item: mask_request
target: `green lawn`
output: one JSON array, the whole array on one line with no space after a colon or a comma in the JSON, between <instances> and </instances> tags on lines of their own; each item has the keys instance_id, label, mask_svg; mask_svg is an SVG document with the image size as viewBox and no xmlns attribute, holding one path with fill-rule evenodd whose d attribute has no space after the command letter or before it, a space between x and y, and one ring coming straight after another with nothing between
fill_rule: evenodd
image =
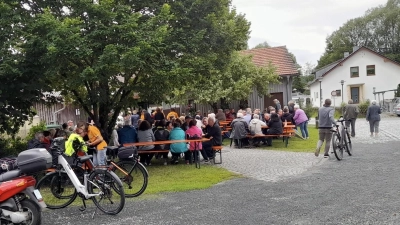
<instances>
[{"instance_id":1,"label":"green lawn","mask_svg":"<svg viewBox=\"0 0 400 225\"><path fill-rule=\"evenodd\" d=\"M292 152L314 152L315 150L318 139L318 129L315 128L315 125L309 125L308 128L309 135L309 139L304 140L300 138L296 137L293 137L289 138L289 143L287 147L285 147L285 143L282 140L282 138L278 139L273 139L273 142L271 147L263 146L261 145L260 149L271 150L291 151ZM226 147L230 145L230 139L225 139L223 143ZM298 130L300 131L299 127Z\"/></svg>"}]
</instances>

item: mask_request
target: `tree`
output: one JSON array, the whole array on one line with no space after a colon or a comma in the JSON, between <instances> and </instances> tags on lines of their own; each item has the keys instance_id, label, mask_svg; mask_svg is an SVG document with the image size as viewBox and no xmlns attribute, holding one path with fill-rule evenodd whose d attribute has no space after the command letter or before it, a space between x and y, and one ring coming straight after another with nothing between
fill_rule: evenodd
<instances>
[{"instance_id":1,"label":"tree","mask_svg":"<svg viewBox=\"0 0 400 225\"><path fill-rule=\"evenodd\" d=\"M264 42L259 44L254 47L253 49L264 48L270 48L271 47L268 43L267 41Z\"/></svg>"},{"instance_id":2,"label":"tree","mask_svg":"<svg viewBox=\"0 0 400 225\"><path fill-rule=\"evenodd\" d=\"M41 82L40 72L42 68L35 62L35 57L24 52L20 47L24 39L23 32L23 21L21 21L21 10L17 7L18 3L14 1L1 1L0 4L0 59L0 133L5 133L13 135L17 133L20 127L31 117L36 114L32 107L33 103L43 100L43 92L52 90L45 83ZM51 100L48 95L47 101Z\"/></svg>"},{"instance_id":3,"label":"tree","mask_svg":"<svg viewBox=\"0 0 400 225\"><path fill-rule=\"evenodd\" d=\"M230 0L214 1L194 1L189 0L171 1L152 1L148 0L136 2L106 0L94 5L91 1L72 0L65 2L38 0L34 1L24 0L15 5L14 1L6 0L18 9L25 42L18 44L25 54L26 66L29 68L37 66L42 70L30 72L35 76L41 75L44 81L56 90L62 90L62 95L77 101L102 129L111 131L121 109L132 104L134 92L139 93L141 100L159 103L170 97L173 90L178 89L199 78L207 80L213 74L225 70L234 51L246 48L249 35L249 24L243 16L236 13L235 9L230 9ZM112 111L111 117L107 116Z\"/></svg>"},{"instance_id":4,"label":"tree","mask_svg":"<svg viewBox=\"0 0 400 225\"><path fill-rule=\"evenodd\" d=\"M400 0L388 0L386 5L378 7L368 10L364 16L352 19L345 23L345 24L326 38L326 48L324 53L318 62L317 69L321 68L344 57L344 52L352 52L354 46L366 46L385 55L387 57L400 62L400 10Z\"/></svg>"},{"instance_id":5,"label":"tree","mask_svg":"<svg viewBox=\"0 0 400 225\"><path fill-rule=\"evenodd\" d=\"M185 101L188 99L192 99L196 102L210 104L216 112L216 103L222 99L223 101L228 102L234 100L239 100L246 99L255 87L261 97L268 94L268 87L270 83L278 83L279 77L274 66L270 64L264 67L259 67L254 64L251 59L251 56L244 55L239 52L235 52L231 57L229 66L227 67L225 71L214 71L213 76L205 78L206 77L200 77L198 82L185 87L187 89L175 90L176 101Z\"/></svg>"},{"instance_id":6,"label":"tree","mask_svg":"<svg viewBox=\"0 0 400 225\"><path fill-rule=\"evenodd\" d=\"M399 83L396 91L396 96L394 97L400 97L400 85Z\"/></svg>"}]
</instances>

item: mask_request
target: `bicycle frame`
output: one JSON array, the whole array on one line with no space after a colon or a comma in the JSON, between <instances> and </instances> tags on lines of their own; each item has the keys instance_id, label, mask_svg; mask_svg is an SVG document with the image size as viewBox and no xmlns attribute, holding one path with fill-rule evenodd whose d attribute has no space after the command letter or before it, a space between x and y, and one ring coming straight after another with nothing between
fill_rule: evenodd
<instances>
[{"instance_id":1,"label":"bicycle frame","mask_svg":"<svg viewBox=\"0 0 400 225\"><path fill-rule=\"evenodd\" d=\"M62 155L59 155L58 158L58 164L62 166L70 179L72 182L78 193L82 194L85 198L86 199L88 199L92 197L101 195L102 194L101 190L99 193L95 194L89 194L87 190L87 183L89 182L100 190L102 189L94 183L88 180L88 178L89 174L87 173L84 174L84 184L81 183L69 164L66 160Z\"/></svg>"}]
</instances>

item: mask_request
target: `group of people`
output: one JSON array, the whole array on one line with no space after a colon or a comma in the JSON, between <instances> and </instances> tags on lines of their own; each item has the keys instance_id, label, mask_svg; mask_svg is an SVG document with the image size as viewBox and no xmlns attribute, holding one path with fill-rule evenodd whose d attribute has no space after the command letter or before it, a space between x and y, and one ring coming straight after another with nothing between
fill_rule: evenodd
<instances>
[{"instance_id":1,"label":"group of people","mask_svg":"<svg viewBox=\"0 0 400 225\"><path fill-rule=\"evenodd\" d=\"M307 126L308 122L308 118L304 111L297 105L295 105L294 101L289 101L287 106L281 107L279 100L275 99L274 102L275 106L271 106L265 109L262 114L260 109L254 109L248 108L245 110L239 110L236 115L236 118L231 122L232 131L230 137L235 141L235 145L245 145L250 143L247 137L250 133L252 137L254 146L259 146L262 141L263 145L272 146L272 137L257 137L255 136L268 135L277 135L282 134L284 125L289 122L293 125L300 128L303 138L308 140L309 136ZM263 128L263 126L267 126L269 128Z\"/></svg>"},{"instance_id":2,"label":"group of people","mask_svg":"<svg viewBox=\"0 0 400 225\"><path fill-rule=\"evenodd\" d=\"M122 119L122 123L119 121L111 136L110 145L120 147L127 143L144 142L150 142L172 140L200 139L203 137L212 139L210 141L204 142L191 142L188 144L184 142L178 143L159 145L147 145L139 147L139 151L156 150L169 150L172 156L171 161L172 164L177 164L182 153L184 154L185 162L187 164L191 163L195 156L192 154L200 152L206 164L213 156L212 146L220 146L222 142L221 130L214 113L210 113L207 117L202 117L198 114L193 118L190 116L178 116L177 112L173 109L165 116L161 109L157 108L154 113L150 114L146 110L142 110L141 115L134 111L125 115L121 114ZM151 165L151 161L155 154L140 154L140 161L146 165ZM168 154L161 154L156 156L165 158L164 165L167 165L168 158Z\"/></svg>"},{"instance_id":3,"label":"group of people","mask_svg":"<svg viewBox=\"0 0 400 225\"><path fill-rule=\"evenodd\" d=\"M319 126L318 124L319 134L319 139L317 143L317 147L315 151L315 156L319 157L320 149L325 141L324 157L329 157L329 151L332 134L331 129L336 123L334 117L334 113L335 109L331 105L331 99L326 99L323 106L319 108L318 114ZM372 100L370 105L367 110L366 119L370 126L370 136L373 137L373 136L377 137L379 132L379 124L380 120L381 108L377 104L376 100ZM351 137L355 137L356 133L355 125L357 117L359 113L359 109L358 105L354 104L351 98L343 109L342 114L345 121L345 126L351 130Z\"/></svg>"}]
</instances>

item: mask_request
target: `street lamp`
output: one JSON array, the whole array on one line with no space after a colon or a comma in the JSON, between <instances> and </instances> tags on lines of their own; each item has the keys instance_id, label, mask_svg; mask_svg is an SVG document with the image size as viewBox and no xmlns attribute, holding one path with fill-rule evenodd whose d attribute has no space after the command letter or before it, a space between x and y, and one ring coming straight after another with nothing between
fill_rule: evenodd
<instances>
[{"instance_id":1,"label":"street lamp","mask_svg":"<svg viewBox=\"0 0 400 225\"><path fill-rule=\"evenodd\" d=\"M343 86L345 81L343 80L340 81L342 88L342 93L341 91L342 100L342 104L343 102L343 97L344 93L343 92Z\"/></svg>"},{"instance_id":2,"label":"street lamp","mask_svg":"<svg viewBox=\"0 0 400 225\"><path fill-rule=\"evenodd\" d=\"M323 79L322 75L321 77L318 78L320 85L320 108L322 105L322 88L321 83Z\"/></svg>"}]
</instances>

